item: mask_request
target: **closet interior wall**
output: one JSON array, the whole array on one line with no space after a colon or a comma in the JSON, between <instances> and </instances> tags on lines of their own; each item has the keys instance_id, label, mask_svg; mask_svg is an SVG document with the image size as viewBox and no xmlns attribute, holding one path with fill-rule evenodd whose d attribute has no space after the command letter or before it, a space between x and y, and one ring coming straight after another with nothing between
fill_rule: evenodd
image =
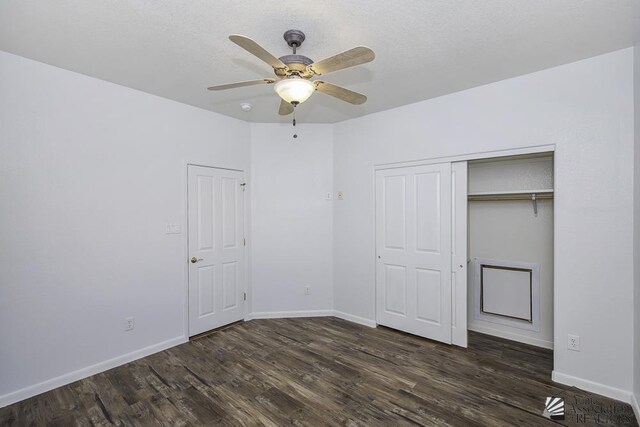
<instances>
[{"instance_id":1,"label":"closet interior wall","mask_svg":"<svg viewBox=\"0 0 640 427\"><path fill-rule=\"evenodd\" d=\"M541 155L512 157L469 162L468 171L468 251L469 257L468 280L468 329L546 348L553 348L553 201L552 196L553 182L553 155L545 153ZM539 299L532 297L532 313L539 309L538 330L531 330L531 323L517 320L511 322L504 317L483 314L482 319L478 318L479 297L476 288L480 289L479 280L475 280L477 259L488 259L506 263L522 263L539 264ZM498 200L507 192L517 192L539 191L536 203L537 213L534 213L534 204L529 193L521 195L522 200ZM503 304L509 305L508 298ZM544 194L538 190L548 190Z\"/></svg>"}]
</instances>

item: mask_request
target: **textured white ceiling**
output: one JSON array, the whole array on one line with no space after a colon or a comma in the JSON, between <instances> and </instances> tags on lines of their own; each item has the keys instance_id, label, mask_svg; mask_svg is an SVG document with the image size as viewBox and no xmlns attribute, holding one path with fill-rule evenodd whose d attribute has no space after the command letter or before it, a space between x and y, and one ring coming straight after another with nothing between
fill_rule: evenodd
<instances>
[{"instance_id":1,"label":"textured white ceiling","mask_svg":"<svg viewBox=\"0 0 640 427\"><path fill-rule=\"evenodd\" d=\"M173 1L169 0L1 0L0 5L0 49L60 67L245 120L259 122L289 121L277 115L279 101L271 86L254 86L222 92L205 91L209 85L274 76L270 67L229 41L228 34L241 34L251 37L278 57L291 52L281 36L289 28L304 30L308 38L298 53L318 60L358 45L368 46L378 54L374 62L323 76L326 80L366 94L369 102L361 106L352 106L317 92L297 110L298 120L305 122L336 122L593 56L633 45L640 32L640 0L370 0L262 1L216 0ZM241 112L239 104L244 101L252 102L254 109L249 113Z\"/></svg>"}]
</instances>

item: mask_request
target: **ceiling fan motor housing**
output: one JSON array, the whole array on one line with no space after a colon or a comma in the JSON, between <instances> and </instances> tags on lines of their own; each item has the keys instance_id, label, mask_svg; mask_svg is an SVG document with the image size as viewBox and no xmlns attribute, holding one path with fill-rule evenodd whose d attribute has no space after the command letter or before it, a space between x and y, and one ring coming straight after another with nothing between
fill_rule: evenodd
<instances>
[{"instance_id":1,"label":"ceiling fan motor housing","mask_svg":"<svg viewBox=\"0 0 640 427\"><path fill-rule=\"evenodd\" d=\"M280 77L284 77L288 76L292 74L296 74L303 78L309 78L313 76L313 74L307 67L313 63L313 60L303 55L292 54L290 55L286 55L279 58L282 62L286 64L289 70L288 72L284 70L280 69L274 69L276 75Z\"/></svg>"}]
</instances>

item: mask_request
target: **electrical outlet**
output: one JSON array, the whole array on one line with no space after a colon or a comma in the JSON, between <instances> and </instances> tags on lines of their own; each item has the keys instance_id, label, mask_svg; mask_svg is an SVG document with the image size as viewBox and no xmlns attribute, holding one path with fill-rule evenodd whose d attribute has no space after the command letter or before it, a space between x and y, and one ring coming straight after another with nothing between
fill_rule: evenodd
<instances>
[{"instance_id":1,"label":"electrical outlet","mask_svg":"<svg viewBox=\"0 0 640 427\"><path fill-rule=\"evenodd\" d=\"M311 287L309 286L305 286L304 290L304 294L306 295L310 295L311 293Z\"/></svg>"},{"instance_id":2,"label":"electrical outlet","mask_svg":"<svg viewBox=\"0 0 640 427\"><path fill-rule=\"evenodd\" d=\"M580 337L576 335L573 335L569 334L568 337L567 347L569 350L576 351L580 351Z\"/></svg>"},{"instance_id":3,"label":"electrical outlet","mask_svg":"<svg viewBox=\"0 0 640 427\"><path fill-rule=\"evenodd\" d=\"M331 201L332 199L332 194L331 192L327 192L325 198L327 201Z\"/></svg>"},{"instance_id":4,"label":"electrical outlet","mask_svg":"<svg viewBox=\"0 0 640 427\"><path fill-rule=\"evenodd\" d=\"M128 317L126 318L125 319L125 331L129 331L133 330L135 325L134 321L135 321L134 317Z\"/></svg>"},{"instance_id":5,"label":"electrical outlet","mask_svg":"<svg viewBox=\"0 0 640 427\"><path fill-rule=\"evenodd\" d=\"M344 200L344 194L341 190L339 193L338 191L338 200Z\"/></svg>"}]
</instances>

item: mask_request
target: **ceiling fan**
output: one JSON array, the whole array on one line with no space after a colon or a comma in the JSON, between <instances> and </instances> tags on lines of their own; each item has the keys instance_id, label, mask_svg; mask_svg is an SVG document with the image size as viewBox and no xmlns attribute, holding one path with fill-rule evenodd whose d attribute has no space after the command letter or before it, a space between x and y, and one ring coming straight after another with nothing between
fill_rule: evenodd
<instances>
[{"instance_id":1,"label":"ceiling fan","mask_svg":"<svg viewBox=\"0 0 640 427\"><path fill-rule=\"evenodd\" d=\"M366 96L361 94L321 80L310 81L312 77L370 62L375 58L374 52L367 47L359 46L322 60L315 62L306 56L297 54L296 51L301 45L305 39L305 34L298 30L289 30L284 33L284 39L292 49L294 53L277 58L248 37L240 35L229 35L230 40L268 64L273 68L277 78L267 78L213 86L207 89L213 91L230 89L240 87L264 84L274 84L275 91L282 98L279 110L279 115L287 115L292 113L295 107L309 98L315 90L319 91L355 105L363 104L367 100Z\"/></svg>"}]
</instances>

